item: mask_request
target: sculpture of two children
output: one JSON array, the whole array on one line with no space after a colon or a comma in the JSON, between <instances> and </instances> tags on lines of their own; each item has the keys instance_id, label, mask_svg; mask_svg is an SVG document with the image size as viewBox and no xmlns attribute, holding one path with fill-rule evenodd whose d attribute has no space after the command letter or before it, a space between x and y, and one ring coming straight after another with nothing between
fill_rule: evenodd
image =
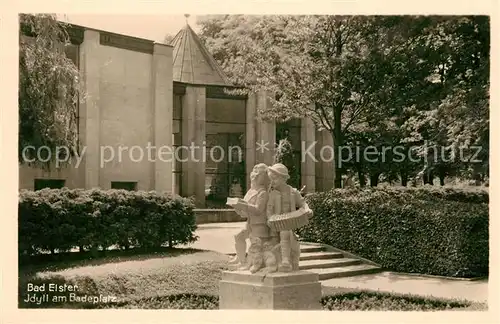
<instances>
[{"instance_id":1,"label":"sculpture of two children","mask_svg":"<svg viewBox=\"0 0 500 324\"><path fill-rule=\"evenodd\" d=\"M268 272L278 271L283 272L297 271L299 266L300 246L297 238L293 232L293 228L272 226L271 220L276 216L282 216L291 215L295 212L299 217L309 217L313 214L298 190L287 184L289 178L288 169L280 162L270 167L262 163L254 166L250 176L251 184L250 188L242 200L230 204L240 216L247 219L246 227L235 236L235 243L236 255L229 263L236 265L239 270L249 270L253 273L263 268ZM247 257L246 246L246 239L250 239L251 243Z\"/></svg>"}]
</instances>

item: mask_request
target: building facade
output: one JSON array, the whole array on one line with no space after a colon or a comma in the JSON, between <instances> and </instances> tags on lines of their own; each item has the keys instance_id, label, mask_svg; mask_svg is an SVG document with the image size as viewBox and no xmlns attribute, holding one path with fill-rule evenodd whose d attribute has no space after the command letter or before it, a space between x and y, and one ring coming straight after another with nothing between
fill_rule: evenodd
<instances>
[{"instance_id":1,"label":"building facade","mask_svg":"<svg viewBox=\"0 0 500 324\"><path fill-rule=\"evenodd\" d=\"M67 54L81 70L87 97L78 106L78 123L82 157L75 158L66 166L47 171L24 165L20 165L19 182L21 189L39 189L45 187L91 188L168 191L184 196L194 196L199 207L224 205L227 196L243 194L249 182L249 175L253 165L260 162L271 164L274 157L273 144L284 136L292 142L294 154L293 165L300 172L295 185L305 186L305 191L326 190L333 186L333 162L316 162L312 159L301 160L301 149L316 142L316 155L323 145L332 145L331 135L326 131L318 132L310 119L293 120L286 123L264 122L259 120L258 111L270 104L266 93L251 93L247 95L230 94L226 91L234 88L190 26L186 25L175 37L169 46L151 41L73 25L70 31L72 45L68 47ZM258 143L269 143L269 150L259 150Z\"/></svg>"}]
</instances>

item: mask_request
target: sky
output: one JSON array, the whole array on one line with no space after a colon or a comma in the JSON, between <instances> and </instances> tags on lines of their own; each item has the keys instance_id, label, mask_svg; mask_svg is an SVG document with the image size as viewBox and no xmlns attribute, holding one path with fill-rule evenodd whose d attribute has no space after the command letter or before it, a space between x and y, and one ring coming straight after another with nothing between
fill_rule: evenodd
<instances>
[{"instance_id":1,"label":"sky","mask_svg":"<svg viewBox=\"0 0 500 324\"><path fill-rule=\"evenodd\" d=\"M162 42L166 34L171 34L173 37L181 29L185 26L186 22L184 15L142 15L120 14L113 15L109 14L67 14L63 15L58 15L59 20L65 21L74 24L106 31ZM196 24L196 16L192 15L187 19L194 31L198 32L199 28Z\"/></svg>"}]
</instances>

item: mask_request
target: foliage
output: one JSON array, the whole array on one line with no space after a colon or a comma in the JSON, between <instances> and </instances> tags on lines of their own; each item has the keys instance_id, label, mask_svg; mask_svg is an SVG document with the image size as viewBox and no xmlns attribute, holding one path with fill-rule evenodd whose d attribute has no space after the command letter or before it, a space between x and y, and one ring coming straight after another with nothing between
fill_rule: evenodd
<instances>
[{"instance_id":1,"label":"foliage","mask_svg":"<svg viewBox=\"0 0 500 324\"><path fill-rule=\"evenodd\" d=\"M194 210L194 206L191 200L175 196L158 194L154 192L137 192L121 190L111 190L105 191L97 189L87 190L62 188L64 189L45 189L38 191L21 190L19 201L19 238L19 252L21 256L28 256L49 251L53 253L68 251L74 248L96 250L101 249L105 250L114 245L124 248L134 247L147 248L158 247L166 243L170 246L196 241L194 234L196 228Z\"/></svg>"},{"instance_id":2,"label":"foliage","mask_svg":"<svg viewBox=\"0 0 500 324\"><path fill-rule=\"evenodd\" d=\"M173 40L175 36L171 34L166 34L164 37L163 43L165 44L169 44L170 45Z\"/></svg>"},{"instance_id":3,"label":"foliage","mask_svg":"<svg viewBox=\"0 0 500 324\"><path fill-rule=\"evenodd\" d=\"M477 304L466 301L459 301L424 297L372 291L354 291L350 292L341 292L332 295L324 296L321 301L325 310L338 311L347 311L345 310L357 311L432 311L458 309L467 310L473 307L477 310L487 310L487 304Z\"/></svg>"},{"instance_id":4,"label":"foliage","mask_svg":"<svg viewBox=\"0 0 500 324\"><path fill-rule=\"evenodd\" d=\"M99 308L116 308L139 309L191 309L214 310L219 309L219 297L216 295L207 295L185 294L180 294L178 295L169 295L156 297L145 300L135 300L131 302L127 302L116 305L99 305Z\"/></svg>"},{"instance_id":5,"label":"foliage","mask_svg":"<svg viewBox=\"0 0 500 324\"><path fill-rule=\"evenodd\" d=\"M276 147L274 159L274 163L280 163L284 164L287 168L289 173L290 179L287 181L290 185L296 188L299 187L301 179L300 178L300 168L297 167L296 161L296 157L294 154L292 146L290 142L287 138L282 138L284 139L280 139Z\"/></svg>"},{"instance_id":6,"label":"foliage","mask_svg":"<svg viewBox=\"0 0 500 324\"><path fill-rule=\"evenodd\" d=\"M426 189L408 190L378 188L370 190L349 190L337 189L329 192L310 194L307 198L309 205L314 210L314 216L309 224L297 232L304 241L325 243L359 255L375 262L390 270L399 272L428 274L455 277L475 277L487 275L489 267L489 215L488 204L480 201L481 194L457 194L457 190L437 192L433 191L425 192ZM462 199L467 202L456 201Z\"/></svg>"},{"instance_id":7,"label":"foliage","mask_svg":"<svg viewBox=\"0 0 500 324\"><path fill-rule=\"evenodd\" d=\"M450 310L487 310L487 304L482 304L465 301L460 301L423 297L408 295L403 295L380 292L368 291L355 291L347 293L341 293L322 297L321 302L323 310L332 311L427 311ZM125 303L117 305L110 305L110 308L173 309L195 309L212 310L219 309L219 297L214 295L205 295L182 294L178 295L163 296L140 301L135 301L131 303Z\"/></svg>"},{"instance_id":8,"label":"foliage","mask_svg":"<svg viewBox=\"0 0 500 324\"><path fill-rule=\"evenodd\" d=\"M489 204L489 194L488 190L484 188L472 187L459 188L451 187L435 187L427 185L428 186L414 187L396 187L386 186L375 188L353 188L334 190L333 193L339 199L349 198L351 196L361 197L373 195L378 196L390 197L400 200L410 199L415 199L438 202L443 200L452 201L470 204Z\"/></svg>"},{"instance_id":9,"label":"foliage","mask_svg":"<svg viewBox=\"0 0 500 324\"><path fill-rule=\"evenodd\" d=\"M52 153L51 158L48 162L42 162L46 157L34 160L38 166L49 167L54 158L57 147L66 147L71 155L75 154L78 147L77 120L77 103L81 96L83 100L83 92L81 88L80 75L78 68L70 59L66 57L65 50L70 44L70 38L65 25L57 21L55 15L43 14L29 15L20 13L19 51L19 163L25 163L29 162L23 157L23 149L29 146L33 146L37 149L43 146L48 147ZM26 152L28 160L32 158L31 151Z\"/></svg>"},{"instance_id":10,"label":"foliage","mask_svg":"<svg viewBox=\"0 0 500 324\"><path fill-rule=\"evenodd\" d=\"M399 179L405 187L410 179L422 173L425 183L433 184L432 179L437 174L443 185L445 176L457 174L468 178L480 174L481 181L488 172L489 94L489 18L483 16L278 16L217 15L200 17L201 38L233 82L254 91L266 91L276 96L270 96L271 108L261 112L264 117L280 120L295 118L310 117L319 129L328 129L334 138L334 153L344 146L365 148L373 145L379 152L383 146L400 147L406 157L400 161L390 155L385 161L369 162L362 156L343 165L339 163L340 153L335 156L335 187L340 187L342 174L350 171L357 172L363 186L365 173L370 176L370 185L377 186L380 176L392 181ZM483 148L478 163L470 163L470 151L474 144ZM425 149L433 146L444 149L445 155L430 159ZM468 152L466 160L449 158L452 152L457 153L459 147ZM410 154L420 157L414 161L409 161Z\"/></svg>"}]
</instances>

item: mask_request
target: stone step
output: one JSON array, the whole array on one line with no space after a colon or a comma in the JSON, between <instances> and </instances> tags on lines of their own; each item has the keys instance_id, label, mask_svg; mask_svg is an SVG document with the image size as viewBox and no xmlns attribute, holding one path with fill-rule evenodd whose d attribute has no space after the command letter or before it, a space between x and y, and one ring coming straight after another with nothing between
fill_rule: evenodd
<instances>
[{"instance_id":1,"label":"stone step","mask_svg":"<svg viewBox=\"0 0 500 324\"><path fill-rule=\"evenodd\" d=\"M325 251L325 247L324 247L320 245L302 245L301 243L300 248L301 253L321 252Z\"/></svg>"},{"instance_id":2,"label":"stone step","mask_svg":"<svg viewBox=\"0 0 500 324\"><path fill-rule=\"evenodd\" d=\"M338 252L312 252L302 253L301 251L300 257L300 261L310 260L329 259L334 259L343 258L344 256L342 253Z\"/></svg>"},{"instance_id":3,"label":"stone step","mask_svg":"<svg viewBox=\"0 0 500 324\"><path fill-rule=\"evenodd\" d=\"M330 268L343 267L360 264L362 260L345 258L338 259L326 259L299 261L299 269L302 270Z\"/></svg>"},{"instance_id":4,"label":"stone step","mask_svg":"<svg viewBox=\"0 0 500 324\"><path fill-rule=\"evenodd\" d=\"M383 270L379 267L375 266L366 264L360 264L354 265L341 267L327 268L318 268L308 269L307 271L313 272L319 274L319 280L325 280L329 279L345 277L369 274L380 272Z\"/></svg>"}]
</instances>

